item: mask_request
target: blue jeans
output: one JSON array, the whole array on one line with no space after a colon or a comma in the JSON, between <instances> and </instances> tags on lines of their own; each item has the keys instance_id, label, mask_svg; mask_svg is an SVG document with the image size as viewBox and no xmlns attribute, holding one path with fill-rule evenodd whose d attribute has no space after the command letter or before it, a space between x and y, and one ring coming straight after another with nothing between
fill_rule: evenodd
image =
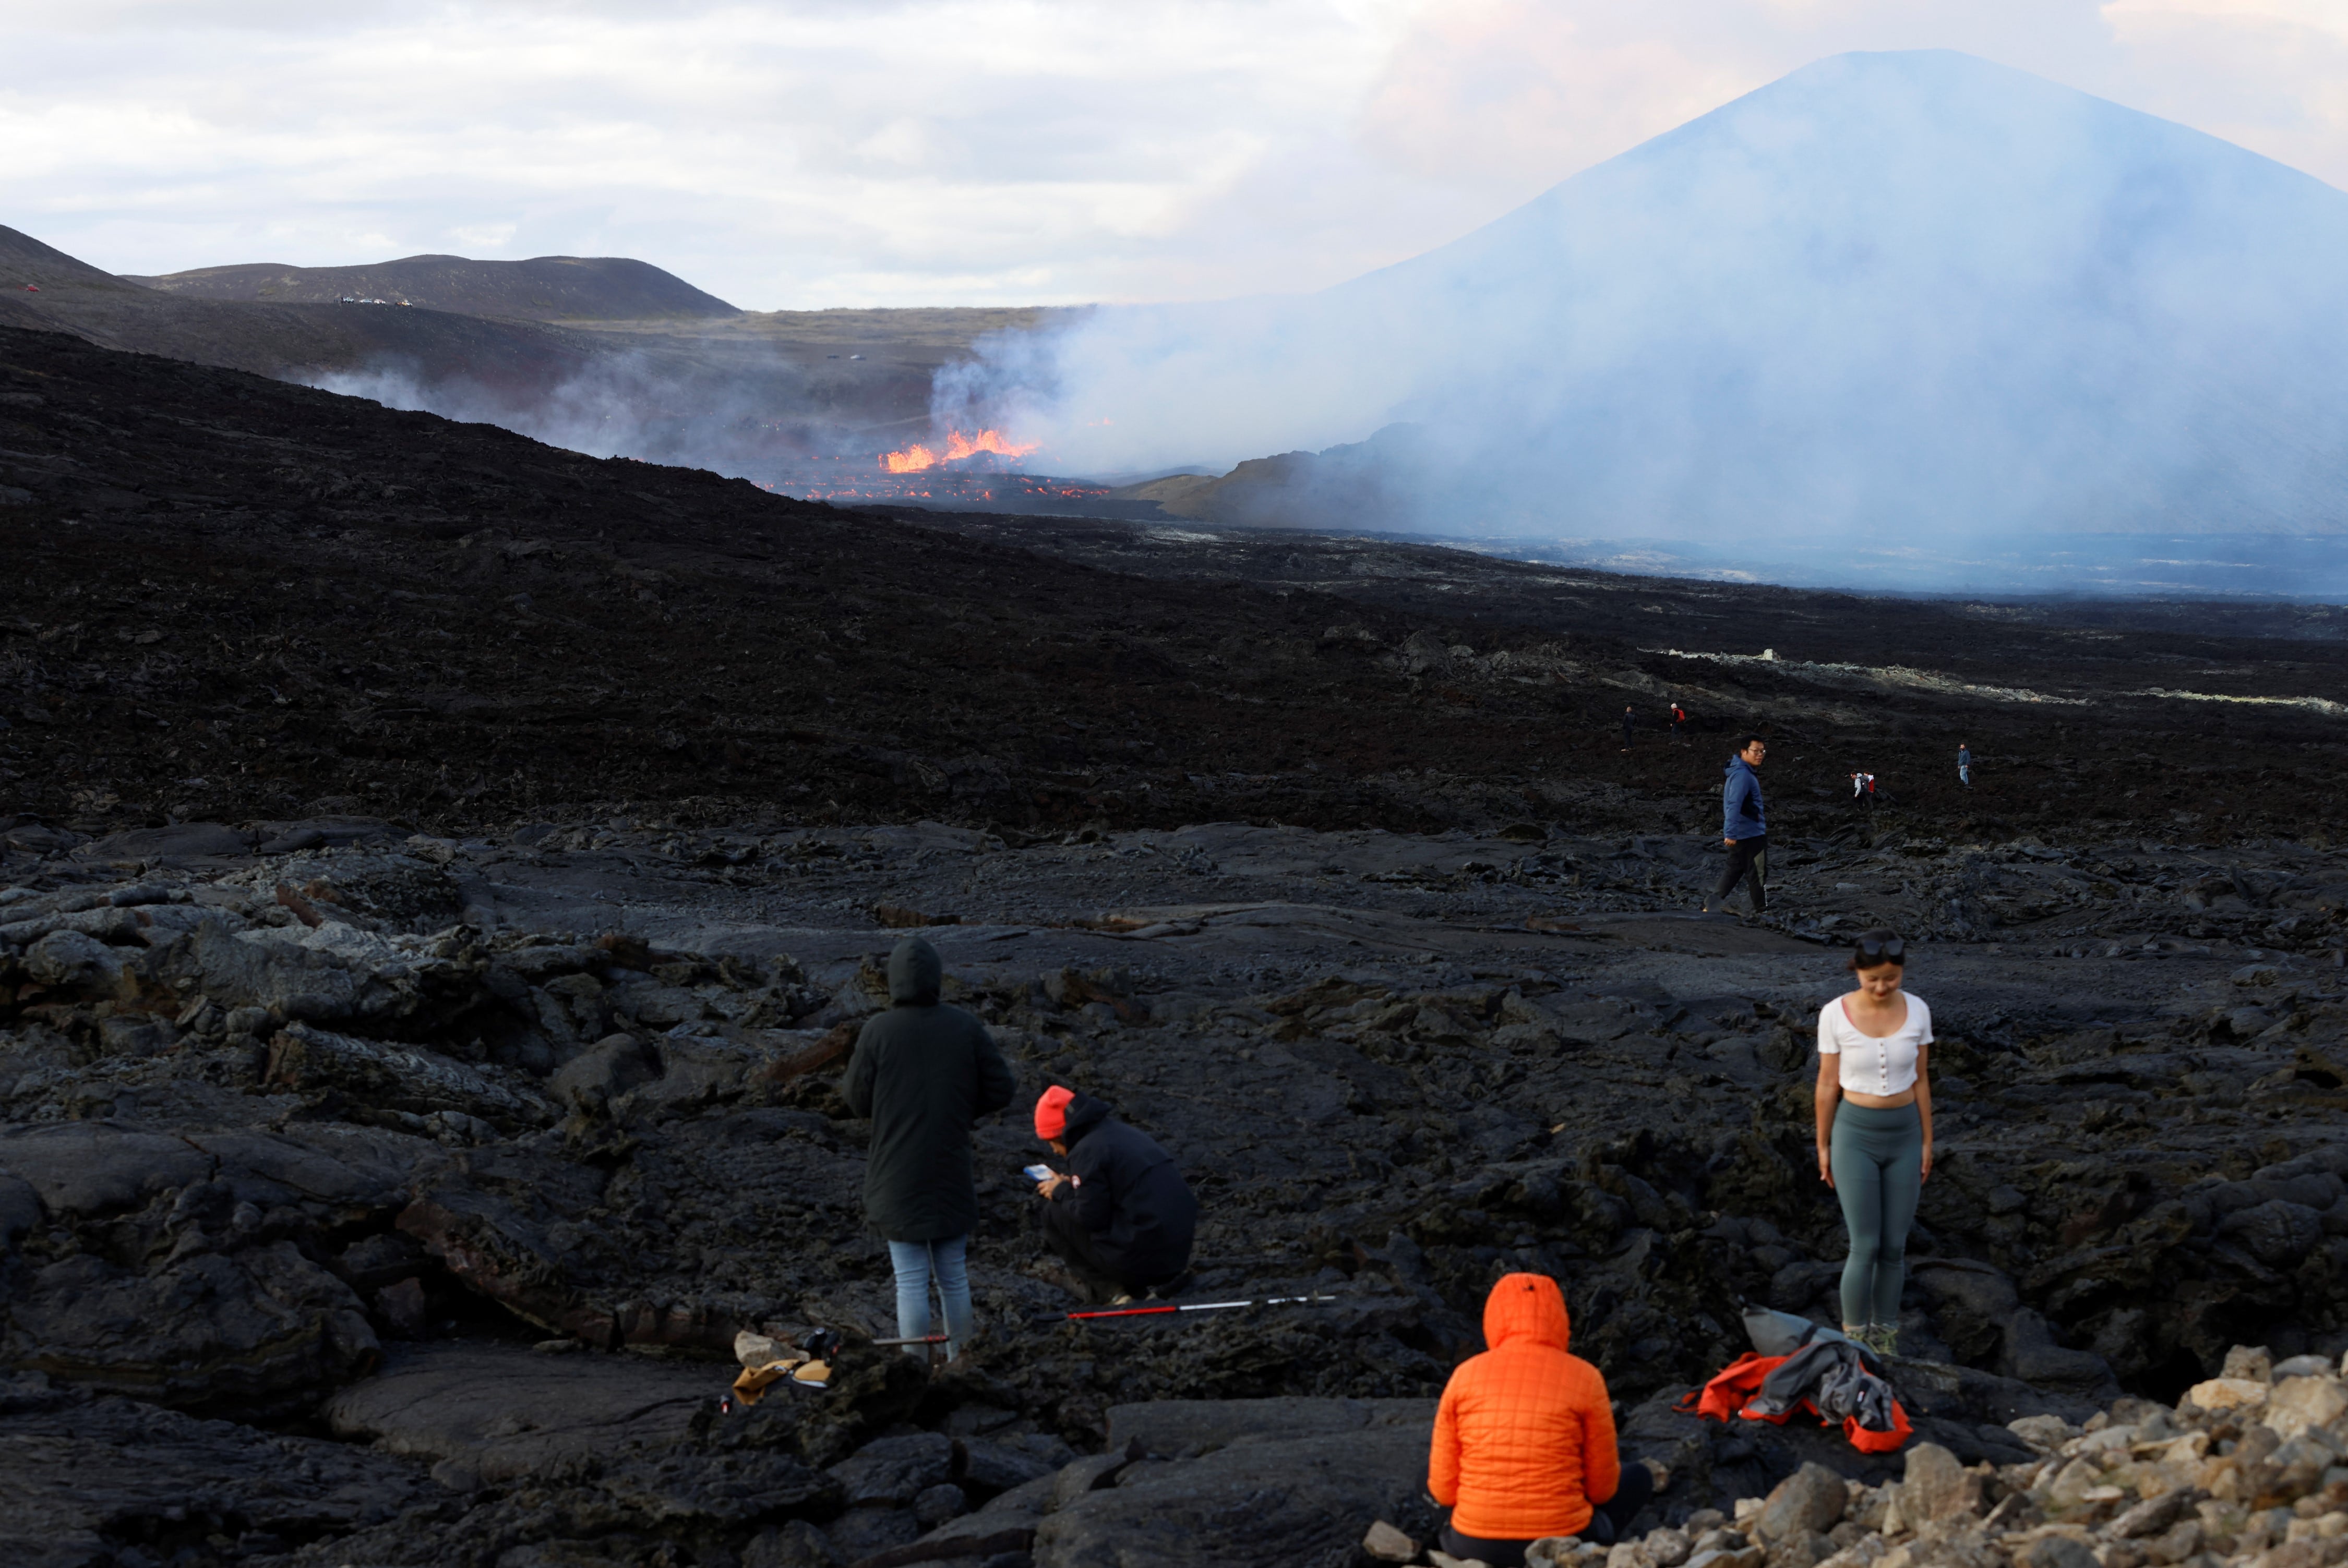
<instances>
[{"instance_id":1,"label":"blue jeans","mask_svg":"<svg viewBox=\"0 0 2348 1568\"><path fill-rule=\"evenodd\" d=\"M933 1278L943 1307L945 1332L951 1337L943 1348L949 1359L973 1333L973 1307L965 1264L967 1235L926 1242L888 1242L896 1285L898 1333L901 1337L917 1338L932 1333L931 1285ZM926 1355L928 1346L906 1346L907 1354Z\"/></svg>"}]
</instances>

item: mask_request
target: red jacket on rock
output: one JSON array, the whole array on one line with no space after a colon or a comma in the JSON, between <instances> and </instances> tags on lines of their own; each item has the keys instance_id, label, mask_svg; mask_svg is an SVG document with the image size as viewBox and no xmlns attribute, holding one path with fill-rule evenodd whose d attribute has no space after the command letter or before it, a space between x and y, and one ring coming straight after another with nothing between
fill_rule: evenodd
<instances>
[{"instance_id":1,"label":"red jacket on rock","mask_svg":"<svg viewBox=\"0 0 2348 1568\"><path fill-rule=\"evenodd\" d=\"M1591 1522L1594 1504L1612 1499L1620 1476L1611 1403L1602 1377L1592 1365L1569 1353L1570 1323L1560 1286L1546 1276L1520 1273L1506 1276L1491 1289L1483 1316L1487 1351L1466 1361L1454 1371L1439 1403L1429 1463L1428 1489L1437 1502L1452 1508L1451 1527L1463 1535L1503 1542L1578 1534Z\"/></svg>"}]
</instances>

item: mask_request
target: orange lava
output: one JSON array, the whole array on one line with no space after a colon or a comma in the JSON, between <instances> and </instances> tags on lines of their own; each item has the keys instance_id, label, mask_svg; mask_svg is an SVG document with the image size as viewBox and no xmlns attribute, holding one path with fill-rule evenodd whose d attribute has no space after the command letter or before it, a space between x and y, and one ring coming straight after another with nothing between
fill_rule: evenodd
<instances>
[{"instance_id":1,"label":"orange lava","mask_svg":"<svg viewBox=\"0 0 2348 1568\"><path fill-rule=\"evenodd\" d=\"M986 453L1018 459L1038 449L1038 443L1015 444L1008 440L999 430L985 429L969 436L957 430L950 432L943 454L919 444L880 456L881 469L891 474L921 472L944 462L959 461Z\"/></svg>"}]
</instances>

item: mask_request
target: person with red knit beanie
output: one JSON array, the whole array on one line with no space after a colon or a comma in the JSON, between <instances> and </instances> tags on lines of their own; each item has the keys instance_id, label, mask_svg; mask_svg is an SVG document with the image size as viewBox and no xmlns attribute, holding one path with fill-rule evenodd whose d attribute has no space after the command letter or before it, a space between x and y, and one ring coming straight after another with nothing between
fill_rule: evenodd
<instances>
[{"instance_id":1,"label":"person with red knit beanie","mask_svg":"<svg viewBox=\"0 0 2348 1568\"><path fill-rule=\"evenodd\" d=\"M1044 1228L1048 1243L1095 1300L1117 1306L1146 1293L1171 1296L1186 1283L1199 1206L1172 1155L1154 1140L1112 1115L1108 1105L1083 1092L1055 1085L1042 1094L1035 1109L1035 1133L1056 1152L1068 1156L1069 1171L1039 1182L1036 1192L1045 1200Z\"/></svg>"}]
</instances>

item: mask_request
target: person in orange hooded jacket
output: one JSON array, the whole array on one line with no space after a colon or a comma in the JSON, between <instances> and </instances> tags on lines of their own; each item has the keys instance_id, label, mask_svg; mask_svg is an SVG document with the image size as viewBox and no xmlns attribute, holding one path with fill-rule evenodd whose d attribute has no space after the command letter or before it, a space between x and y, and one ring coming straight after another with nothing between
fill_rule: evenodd
<instances>
[{"instance_id":1,"label":"person in orange hooded jacket","mask_svg":"<svg viewBox=\"0 0 2348 1568\"><path fill-rule=\"evenodd\" d=\"M1516 1272L1500 1278L1488 1296L1483 1321L1488 1349L1456 1368L1440 1400L1430 1454L1428 1489L1437 1502L1452 1511L1444 1532L1445 1550L1457 1558L1480 1560L1495 1568L1522 1568L1524 1547L1546 1536L1574 1536L1604 1544L1623 1532L1653 1494L1653 1474L1643 1463L1619 1464L1610 1399L1602 1376L1592 1365L1569 1353L1570 1323L1561 1291L1547 1276Z\"/></svg>"}]
</instances>

